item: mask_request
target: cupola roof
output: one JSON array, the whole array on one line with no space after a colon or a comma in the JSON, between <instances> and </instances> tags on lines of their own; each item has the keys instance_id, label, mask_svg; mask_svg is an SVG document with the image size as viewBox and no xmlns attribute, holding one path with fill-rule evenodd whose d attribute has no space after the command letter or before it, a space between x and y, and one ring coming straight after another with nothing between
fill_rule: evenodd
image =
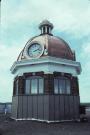
<instances>
[{"instance_id":1,"label":"cupola roof","mask_svg":"<svg viewBox=\"0 0 90 135\"><path fill-rule=\"evenodd\" d=\"M59 37L53 36L51 33L52 28L53 30L53 24L48 21L49 20L45 20L41 22L39 26L39 27L41 30L41 34L30 39L26 44L24 48L21 52L17 60L20 61L24 59L28 59L25 55L25 53L27 46L34 44L32 43L37 43L42 45L44 49L44 50L41 56L40 57L50 56L55 57L66 59L73 60L75 60L75 54L71 49L66 41L65 41Z\"/></svg>"}]
</instances>

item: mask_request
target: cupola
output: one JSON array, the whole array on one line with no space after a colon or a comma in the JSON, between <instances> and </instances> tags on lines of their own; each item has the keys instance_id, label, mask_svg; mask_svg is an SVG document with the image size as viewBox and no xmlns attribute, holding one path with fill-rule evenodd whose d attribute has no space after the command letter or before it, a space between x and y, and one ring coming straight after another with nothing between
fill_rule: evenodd
<instances>
[{"instance_id":1,"label":"cupola","mask_svg":"<svg viewBox=\"0 0 90 135\"><path fill-rule=\"evenodd\" d=\"M51 30L52 32L53 26L54 25L47 20L45 20L41 22L39 26L39 28L41 31L41 35L46 34L52 35Z\"/></svg>"}]
</instances>

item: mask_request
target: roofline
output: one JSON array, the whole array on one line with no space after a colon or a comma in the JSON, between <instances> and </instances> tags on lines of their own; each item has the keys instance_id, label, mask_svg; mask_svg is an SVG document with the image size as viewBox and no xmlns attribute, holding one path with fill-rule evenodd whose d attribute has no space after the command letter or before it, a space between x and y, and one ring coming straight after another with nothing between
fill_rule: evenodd
<instances>
[{"instance_id":1,"label":"roofline","mask_svg":"<svg viewBox=\"0 0 90 135\"><path fill-rule=\"evenodd\" d=\"M10 70L12 74L13 74L17 67L25 66L35 64L51 63L63 65L68 66L76 67L79 73L80 74L82 70L81 71L81 66L79 62L74 61L65 59L59 58L48 56L44 57L42 57L37 60L38 59L26 60L18 61L14 62L14 63L11 68Z\"/></svg>"}]
</instances>

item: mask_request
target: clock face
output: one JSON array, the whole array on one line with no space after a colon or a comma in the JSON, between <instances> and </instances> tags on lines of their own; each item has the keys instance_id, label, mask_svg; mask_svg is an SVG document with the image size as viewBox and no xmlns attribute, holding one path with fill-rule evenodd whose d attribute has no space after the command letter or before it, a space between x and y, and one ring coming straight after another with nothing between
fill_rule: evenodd
<instances>
[{"instance_id":1,"label":"clock face","mask_svg":"<svg viewBox=\"0 0 90 135\"><path fill-rule=\"evenodd\" d=\"M30 46L28 49L28 53L30 57L34 58L39 57L42 53L42 46L40 44L36 43L35 43L31 45Z\"/></svg>"}]
</instances>

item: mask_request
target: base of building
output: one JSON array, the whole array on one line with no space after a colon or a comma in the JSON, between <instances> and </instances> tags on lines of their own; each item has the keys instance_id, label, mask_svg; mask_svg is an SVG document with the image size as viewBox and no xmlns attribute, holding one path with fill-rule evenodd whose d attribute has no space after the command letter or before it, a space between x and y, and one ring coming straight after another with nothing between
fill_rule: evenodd
<instances>
[{"instance_id":1,"label":"base of building","mask_svg":"<svg viewBox=\"0 0 90 135\"><path fill-rule=\"evenodd\" d=\"M11 117L15 118L17 120L34 120L50 122L70 121L72 120L76 121L80 116L79 111L79 107L80 103L79 100L79 96L77 95L33 95L25 96L20 95L22 96L17 96L13 97L12 106L12 113Z\"/></svg>"},{"instance_id":2,"label":"base of building","mask_svg":"<svg viewBox=\"0 0 90 135\"><path fill-rule=\"evenodd\" d=\"M51 121L38 119L30 118L22 118L16 119L12 117L10 118L16 121L30 121L28 120L33 121L44 122L48 123L52 123L65 122L69 122L74 121L77 122L75 121L80 122L80 119L76 119L66 120L59 120Z\"/></svg>"}]
</instances>

